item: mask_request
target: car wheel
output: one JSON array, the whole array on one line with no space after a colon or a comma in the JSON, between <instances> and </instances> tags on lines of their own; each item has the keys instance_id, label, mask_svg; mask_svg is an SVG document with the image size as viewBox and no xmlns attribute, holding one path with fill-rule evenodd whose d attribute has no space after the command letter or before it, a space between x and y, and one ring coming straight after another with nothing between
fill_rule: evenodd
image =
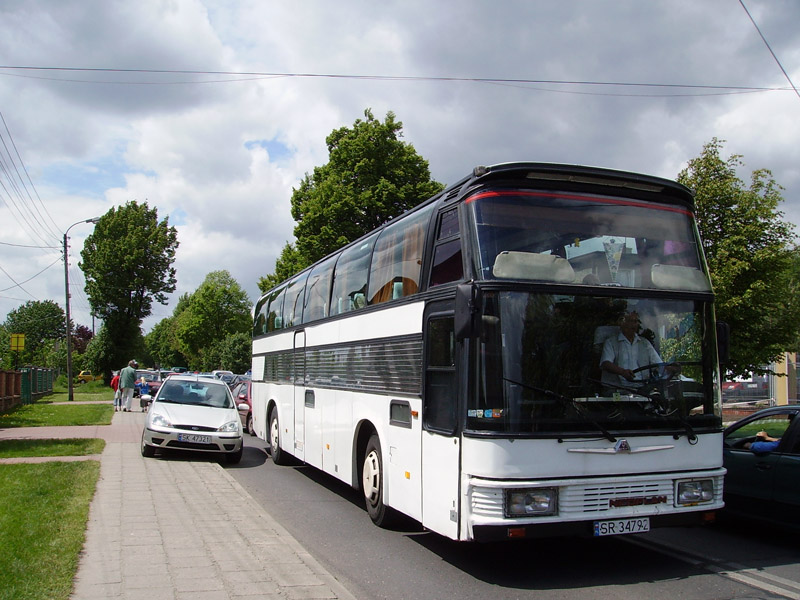
<instances>
[{"instance_id":1,"label":"car wheel","mask_svg":"<svg viewBox=\"0 0 800 600\"><path fill-rule=\"evenodd\" d=\"M241 461L243 454L243 446L237 452L231 453L226 453L225 458L227 464L237 464Z\"/></svg>"},{"instance_id":2,"label":"car wheel","mask_svg":"<svg viewBox=\"0 0 800 600\"><path fill-rule=\"evenodd\" d=\"M374 524L380 527L387 527L393 519L394 512L383 503L383 487L382 454L378 436L373 434L367 444L362 470L362 486L366 502L367 511Z\"/></svg>"},{"instance_id":3,"label":"car wheel","mask_svg":"<svg viewBox=\"0 0 800 600\"><path fill-rule=\"evenodd\" d=\"M277 465L285 465L289 464L289 459L287 453L280 448L280 427L276 408L274 408L271 413L270 418L270 427L269 438L271 455L273 462Z\"/></svg>"},{"instance_id":4,"label":"car wheel","mask_svg":"<svg viewBox=\"0 0 800 600\"><path fill-rule=\"evenodd\" d=\"M145 441L144 430L142 434L141 447L141 455L144 457L155 457L155 447L148 445Z\"/></svg>"},{"instance_id":5,"label":"car wheel","mask_svg":"<svg viewBox=\"0 0 800 600\"><path fill-rule=\"evenodd\" d=\"M246 429L249 435L254 436L256 435L253 424L253 419L252 414L248 414L247 416L246 423Z\"/></svg>"}]
</instances>

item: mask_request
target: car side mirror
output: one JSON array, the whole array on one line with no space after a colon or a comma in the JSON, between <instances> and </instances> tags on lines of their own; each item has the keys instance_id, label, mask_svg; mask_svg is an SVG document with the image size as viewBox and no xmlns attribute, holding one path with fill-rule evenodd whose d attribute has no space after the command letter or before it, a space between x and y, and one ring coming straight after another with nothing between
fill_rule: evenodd
<instances>
[{"instance_id":1,"label":"car side mirror","mask_svg":"<svg viewBox=\"0 0 800 600\"><path fill-rule=\"evenodd\" d=\"M249 405L245 403L239 403L237 407L238 409L243 411L248 410L250 409Z\"/></svg>"}]
</instances>

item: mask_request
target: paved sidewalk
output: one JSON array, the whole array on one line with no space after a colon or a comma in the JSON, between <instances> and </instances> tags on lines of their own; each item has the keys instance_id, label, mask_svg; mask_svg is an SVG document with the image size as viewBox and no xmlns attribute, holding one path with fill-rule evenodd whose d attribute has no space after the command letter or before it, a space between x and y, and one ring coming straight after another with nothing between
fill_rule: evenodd
<instances>
[{"instance_id":1,"label":"paved sidewalk","mask_svg":"<svg viewBox=\"0 0 800 600\"><path fill-rule=\"evenodd\" d=\"M29 438L99 437L106 440L96 494L90 506L89 522L72 598L77 600L105 598L202 600L221 599L355 599L350 593L329 573L229 475L220 464L204 460L142 458L139 446L144 417L142 412L115 413L111 426L0 429L0 439Z\"/></svg>"}]
</instances>

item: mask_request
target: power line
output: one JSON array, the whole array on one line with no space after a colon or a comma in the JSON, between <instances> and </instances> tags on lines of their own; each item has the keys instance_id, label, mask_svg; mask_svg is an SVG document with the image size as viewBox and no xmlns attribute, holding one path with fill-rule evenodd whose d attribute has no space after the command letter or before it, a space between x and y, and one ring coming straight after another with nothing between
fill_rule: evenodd
<instances>
[{"instance_id":1,"label":"power line","mask_svg":"<svg viewBox=\"0 0 800 600\"><path fill-rule=\"evenodd\" d=\"M59 257L52 263L34 275L24 281L19 283L15 282L16 285L5 288L0 290L0 292L4 292L17 287L21 287L21 285L30 281L34 279L57 263L61 263L61 258Z\"/></svg>"},{"instance_id":2,"label":"power line","mask_svg":"<svg viewBox=\"0 0 800 600\"><path fill-rule=\"evenodd\" d=\"M45 249L60 249L60 246L49 246L27 245L17 244L6 242L0 242L0 246L1 245L24 248Z\"/></svg>"},{"instance_id":3,"label":"power line","mask_svg":"<svg viewBox=\"0 0 800 600\"><path fill-rule=\"evenodd\" d=\"M32 181L22 158L17 148L13 137L1 111L0 118L16 155L30 185L44 212L55 229L51 229L49 224L45 224L50 234L58 238L60 237L58 232L59 228L48 212ZM43 218L43 217L29 192L27 195L38 215ZM20 175L20 181L25 185ZM19 177L19 172L17 169L17 174Z\"/></svg>"},{"instance_id":4,"label":"power line","mask_svg":"<svg viewBox=\"0 0 800 600\"><path fill-rule=\"evenodd\" d=\"M0 198L20 225L32 238L36 237L45 246L49 246L53 242L44 238L40 231L58 240L59 236L44 220L42 213L37 206L17 165L18 161L30 182L30 178L2 113L0 113L0 119L5 129L5 134L0 130L0 140L3 152L0 152L0 175L4 175L8 186L0 178L0 186L9 200L10 204L0 194ZM9 143L17 157L16 161L9 147ZM10 143L5 142L7 137ZM42 204L43 211L47 212Z\"/></svg>"},{"instance_id":5,"label":"power line","mask_svg":"<svg viewBox=\"0 0 800 600\"><path fill-rule=\"evenodd\" d=\"M780 61L773 50L766 38L761 31L758 25L745 5L743 0L739 0L740 4L746 13L759 35L771 54L773 58L781 70L797 96L800 98L800 93Z\"/></svg>"},{"instance_id":6,"label":"power line","mask_svg":"<svg viewBox=\"0 0 800 600\"><path fill-rule=\"evenodd\" d=\"M538 84L580 86L598 86L675 89L707 90L716 94L722 91L757 92L774 91L786 91L790 88L729 85L683 84L640 82L577 80L562 80L540 79L424 76L406 76L326 73L225 71L192 70L144 69L61 67L0 65L0 70L72 72L165 75L191 75L263 78L315 78L381 81L421 81L444 82L465 82L495 84ZM72 80L79 83L128 84L135 84L143 82ZM144 82L151 84L166 84L163 82ZM206 82L175 82L184 84ZM66 79L53 79L59 81L67 81Z\"/></svg>"},{"instance_id":7,"label":"power line","mask_svg":"<svg viewBox=\"0 0 800 600\"><path fill-rule=\"evenodd\" d=\"M12 287L18 287L22 291L29 295L35 300L39 300L38 298L29 292L19 283L0 265L0 271L2 271L10 280L16 284L16 285Z\"/></svg>"}]
</instances>

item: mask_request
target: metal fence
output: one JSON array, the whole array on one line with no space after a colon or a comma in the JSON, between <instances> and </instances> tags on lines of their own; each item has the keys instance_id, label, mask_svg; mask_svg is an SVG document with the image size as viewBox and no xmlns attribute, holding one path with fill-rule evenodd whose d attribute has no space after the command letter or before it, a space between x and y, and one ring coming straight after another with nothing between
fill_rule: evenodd
<instances>
[{"instance_id":1,"label":"metal fence","mask_svg":"<svg viewBox=\"0 0 800 600\"><path fill-rule=\"evenodd\" d=\"M54 370L37 367L23 367L16 371L0 370L0 410L5 411L21 404L29 404L46 395L53 393L53 386L55 377Z\"/></svg>"}]
</instances>

